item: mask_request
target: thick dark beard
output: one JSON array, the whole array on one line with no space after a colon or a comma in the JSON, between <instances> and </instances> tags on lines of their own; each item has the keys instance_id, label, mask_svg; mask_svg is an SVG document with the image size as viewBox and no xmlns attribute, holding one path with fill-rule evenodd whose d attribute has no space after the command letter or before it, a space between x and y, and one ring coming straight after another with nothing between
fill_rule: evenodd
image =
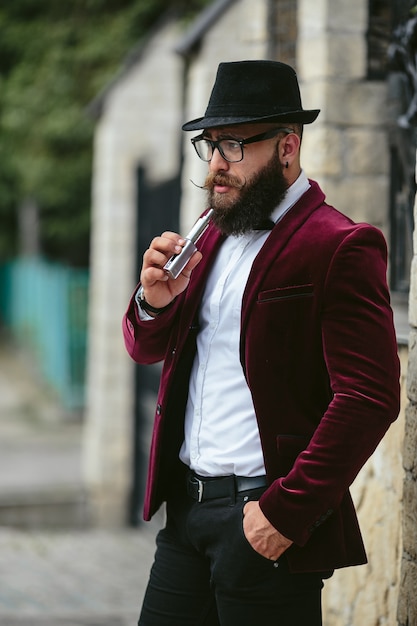
<instances>
[{"instance_id":1,"label":"thick dark beard","mask_svg":"<svg viewBox=\"0 0 417 626\"><path fill-rule=\"evenodd\" d=\"M208 177L206 183L208 195L209 206L215 209L212 220L222 233L226 235L240 235L257 228L259 224L265 223L270 217L273 211L285 197L288 188L288 184L283 174L283 167L275 153L266 166L252 178L247 180L243 186L231 180L233 186L241 188L239 197L232 205L222 201L221 194L216 194L213 190L214 183L216 176ZM222 174L217 177L220 183L227 184L228 178L227 174Z\"/></svg>"}]
</instances>

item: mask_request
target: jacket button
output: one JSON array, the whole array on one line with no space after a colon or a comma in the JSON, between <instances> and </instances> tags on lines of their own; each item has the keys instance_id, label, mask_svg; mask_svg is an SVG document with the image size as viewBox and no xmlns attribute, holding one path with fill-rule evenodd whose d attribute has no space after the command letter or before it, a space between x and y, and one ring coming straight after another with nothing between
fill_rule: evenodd
<instances>
[{"instance_id":1,"label":"jacket button","mask_svg":"<svg viewBox=\"0 0 417 626\"><path fill-rule=\"evenodd\" d=\"M156 410L156 414L159 415L161 415L162 411L162 406L159 404L157 404Z\"/></svg>"}]
</instances>

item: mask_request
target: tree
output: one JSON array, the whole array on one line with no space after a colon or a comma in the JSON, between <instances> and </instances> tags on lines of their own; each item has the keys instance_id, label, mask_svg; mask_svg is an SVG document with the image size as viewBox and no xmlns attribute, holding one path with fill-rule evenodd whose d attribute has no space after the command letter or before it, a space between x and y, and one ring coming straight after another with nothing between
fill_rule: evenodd
<instances>
[{"instance_id":1,"label":"tree","mask_svg":"<svg viewBox=\"0 0 417 626\"><path fill-rule=\"evenodd\" d=\"M112 78L130 50L140 42L165 10L177 10L186 20L207 4L208 0L74 0L60 3L55 0L15 0L1 5L0 10L0 259L17 254L17 208L29 199L38 206L41 250L48 257L74 265L87 266L89 253L90 199L93 123L86 113L86 106Z\"/></svg>"}]
</instances>

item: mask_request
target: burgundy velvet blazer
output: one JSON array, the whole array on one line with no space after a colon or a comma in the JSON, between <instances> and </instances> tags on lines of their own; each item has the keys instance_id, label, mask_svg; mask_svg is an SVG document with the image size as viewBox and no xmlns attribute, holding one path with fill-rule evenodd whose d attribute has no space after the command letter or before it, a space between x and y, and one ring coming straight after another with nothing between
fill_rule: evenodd
<instances>
[{"instance_id":1,"label":"burgundy velvet blazer","mask_svg":"<svg viewBox=\"0 0 417 626\"><path fill-rule=\"evenodd\" d=\"M366 224L356 224L329 205L316 182L310 181L312 186L274 228L255 260L243 296L241 326L240 361L255 407L269 486L259 502L264 514L279 531L295 542L286 553L291 571L320 571L367 562L349 486L399 412L399 368L396 339L386 280L386 244L380 231ZM123 327L127 350L134 360L144 364L164 360L152 440L144 517L148 521L180 479L178 453L183 437L184 410L198 324L198 310L207 274L223 236L211 224L198 244L204 258L194 271L188 288L167 311L151 322L141 322L138 318L133 297L124 318Z\"/></svg>"}]
</instances>

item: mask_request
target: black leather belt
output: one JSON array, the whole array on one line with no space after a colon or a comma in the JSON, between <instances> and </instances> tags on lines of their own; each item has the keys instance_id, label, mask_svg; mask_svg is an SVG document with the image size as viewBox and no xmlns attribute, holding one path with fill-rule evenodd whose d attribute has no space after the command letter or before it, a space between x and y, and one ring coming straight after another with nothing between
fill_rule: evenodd
<instances>
[{"instance_id":1,"label":"black leather belt","mask_svg":"<svg viewBox=\"0 0 417 626\"><path fill-rule=\"evenodd\" d=\"M232 496L238 493L249 490L266 487L267 483L266 476L246 477L232 475L213 478L208 478L197 475L195 472L190 471L187 476L187 491L188 495L199 502L209 499L219 498L228 496Z\"/></svg>"}]
</instances>

